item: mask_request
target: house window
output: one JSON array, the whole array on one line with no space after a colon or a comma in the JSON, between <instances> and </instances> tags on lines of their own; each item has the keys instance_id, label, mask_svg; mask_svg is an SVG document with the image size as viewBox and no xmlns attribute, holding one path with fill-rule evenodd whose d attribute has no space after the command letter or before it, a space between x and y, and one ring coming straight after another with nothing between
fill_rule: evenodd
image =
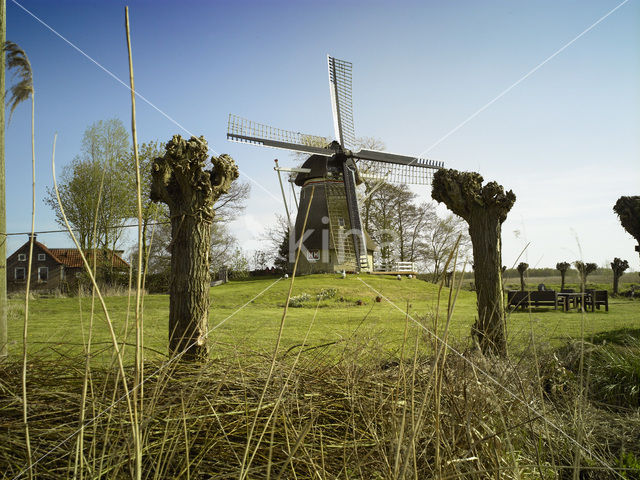
<instances>
[{"instance_id":1,"label":"house window","mask_svg":"<svg viewBox=\"0 0 640 480\"><path fill-rule=\"evenodd\" d=\"M26 254L22 253L20 254L18 254L18 261L26 261Z\"/></svg>"},{"instance_id":2,"label":"house window","mask_svg":"<svg viewBox=\"0 0 640 480\"><path fill-rule=\"evenodd\" d=\"M45 261L46 259L46 254L40 253L38 255L38 261Z\"/></svg>"},{"instance_id":3,"label":"house window","mask_svg":"<svg viewBox=\"0 0 640 480\"><path fill-rule=\"evenodd\" d=\"M38 270L38 281L41 282L47 282L48 280L48 267L39 267Z\"/></svg>"},{"instance_id":4,"label":"house window","mask_svg":"<svg viewBox=\"0 0 640 480\"><path fill-rule=\"evenodd\" d=\"M16 281L24 281L25 279L25 268L23 267L16 267L14 272L15 276L14 277Z\"/></svg>"}]
</instances>

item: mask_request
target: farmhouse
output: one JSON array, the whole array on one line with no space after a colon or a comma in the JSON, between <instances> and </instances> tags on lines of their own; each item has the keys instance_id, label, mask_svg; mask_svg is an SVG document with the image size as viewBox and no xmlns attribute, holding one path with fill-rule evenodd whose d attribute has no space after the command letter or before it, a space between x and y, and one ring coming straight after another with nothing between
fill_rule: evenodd
<instances>
[{"instance_id":1,"label":"farmhouse","mask_svg":"<svg viewBox=\"0 0 640 480\"><path fill-rule=\"evenodd\" d=\"M82 259L79 250L72 248L50 248L34 239L30 289L47 291L56 290L66 291L69 287L77 283L78 278L84 269ZM11 255L7 258L7 288L9 292L22 290L26 288L27 273L30 241L27 241ZM107 250L96 250L97 264L99 268L115 272L122 272L129 269L129 264L121 258L122 250L111 251ZM90 262L94 251L86 251L85 255Z\"/></svg>"}]
</instances>

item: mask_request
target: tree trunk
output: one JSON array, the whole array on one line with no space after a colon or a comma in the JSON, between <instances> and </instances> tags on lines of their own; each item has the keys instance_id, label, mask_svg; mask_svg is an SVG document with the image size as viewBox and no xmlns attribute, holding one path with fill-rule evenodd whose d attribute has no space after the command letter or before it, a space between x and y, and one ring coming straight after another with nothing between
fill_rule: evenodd
<instances>
[{"instance_id":1,"label":"tree trunk","mask_svg":"<svg viewBox=\"0 0 640 480\"><path fill-rule=\"evenodd\" d=\"M614 271L613 276L613 296L618 295L619 279L621 275Z\"/></svg>"},{"instance_id":2,"label":"tree trunk","mask_svg":"<svg viewBox=\"0 0 640 480\"><path fill-rule=\"evenodd\" d=\"M174 216L171 221L172 228L170 294L169 341L169 351L174 352L186 352L182 355L188 359L202 359L208 357L208 347L207 343L210 277L209 268L209 252L211 241L211 223L200 221L191 215Z\"/></svg>"},{"instance_id":3,"label":"tree trunk","mask_svg":"<svg viewBox=\"0 0 640 480\"><path fill-rule=\"evenodd\" d=\"M566 271L562 271L562 270L560 271L561 277L561 290L562 292L565 288L565 281Z\"/></svg>"},{"instance_id":4,"label":"tree trunk","mask_svg":"<svg viewBox=\"0 0 640 480\"><path fill-rule=\"evenodd\" d=\"M151 200L165 202L169 207L172 228L171 253L169 335L169 350L172 355L180 355L187 360L205 359L208 354L207 342L210 280L209 269L209 256L211 240L211 228L215 213L214 208L215 201L223 194L228 192L232 182L238 177L238 170L232 159L225 155L211 158L212 170L204 170L208 155L207 141L202 137L185 140L176 134L166 145L165 156L153 160L152 182L150 194Z\"/></svg>"},{"instance_id":5,"label":"tree trunk","mask_svg":"<svg viewBox=\"0 0 640 480\"><path fill-rule=\"evenodd\" d=\"M474 337L483 353L490 354L506 355L506 330L501 270L501 223L497 217L482 210L477 210L469 220L469 230L473 247L474 269L474 278L476 287L478 308L478 317L472 331Z\"/></svg>"},{"instance_id":6,"label":"tree trunk","mask_svg":"<svg viewBox=\"0 0 640 480\"><path fill-rule=\"evenodd\" d=\"M526 286L524 276L524 272L519 272L520 275L521 291L525 292Z\"/></svg>"}]
</instances>

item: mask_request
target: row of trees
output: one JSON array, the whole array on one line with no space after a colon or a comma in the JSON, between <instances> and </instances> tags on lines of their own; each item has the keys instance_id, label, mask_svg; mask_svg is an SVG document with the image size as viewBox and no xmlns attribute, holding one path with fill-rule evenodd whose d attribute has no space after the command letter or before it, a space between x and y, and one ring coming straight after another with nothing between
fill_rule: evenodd
<instances>
[{"instance_id":1,"label":"row of trees","mask_svg":"<svg viewBox=\"0 0 640 480\"><path fill-rule=\"evenodd\" d=\"M578 261L572 262L579 275L581 287L581 291L585 290L587 279L588 276L595 272L598 268L597 264L588 262ZM629 267L628 261L616 257L610 265L613 272L613 294L618 295L619 279ZM561 280L561 291L565 289L565 285L566 275L572 265L567 262L558 262L555 269L560 272ZM525 273L529 267L528 263L522 262L517 265L517 271L520 277L521 291L525 291L526 286L525 277ZM506 270L505 266L502 271Z\"/></svg>"},{"instance_id":2,"label":"row of trees","mask_svg":"<svg viewBox=\"0 0 640 480\"><path fill-rule=\"evenodd\" d=\"M572 263L578 272L582 291L584 291L588 276L595 272L598 268L597 264L578 260ZM619 279L629 267L628 261L616 257L610 264L613 274L613 294L618 295ZM556 264L556 269L560 272L561 278L561 289L563 290L565 286L565 280L567 271L570 269L571 265L567 262L560 262Z\"/></svg>"}]
</instances>

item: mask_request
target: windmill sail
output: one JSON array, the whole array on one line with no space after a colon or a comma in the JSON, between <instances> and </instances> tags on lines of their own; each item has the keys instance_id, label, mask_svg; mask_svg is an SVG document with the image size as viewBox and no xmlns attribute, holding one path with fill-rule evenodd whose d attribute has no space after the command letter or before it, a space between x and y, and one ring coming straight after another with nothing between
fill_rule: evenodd
<instances>
[{"instance_id":1,"label":"windmill sail","mask_svg":"<svg viewBox=\"0 0 640 480\"><path fill-rule=\"evenodd\" d=\"M363 149L353 154L354 158L358 159L358 167L361 174L366 178L383 180L388 183L409 184L419 184L426 185L430 184L432 177L434 171L444 166L443 162L427 159L379 151Z\"/></svg>"},{"instance_id":2,"label":"windmill sail","mask_svg":"<svg viewBox=\"0 0 640 480\"><path fill-rule=\"evenodd\" d=\"M330 89L335 133L337 140L344 149L350 149L354 147L355 143L355 139L352 102L352 63L328 56L328 62Z\"/></svg>"},{"instance_id":3,"label":"windmill sail","mask_svg":"<svg viewBox=\"0 0 640 480\"><path fill-rule=\"evenodd\" d=\"M323 137L285 130L258 123L230 114L228 122L227 139L231 141L275 148L285 149L313 154L318 154L326 156L331 156L336 152L332 149L319 147L318 145L328 145L329 140Z\"/></svg>"}]
</instances>

